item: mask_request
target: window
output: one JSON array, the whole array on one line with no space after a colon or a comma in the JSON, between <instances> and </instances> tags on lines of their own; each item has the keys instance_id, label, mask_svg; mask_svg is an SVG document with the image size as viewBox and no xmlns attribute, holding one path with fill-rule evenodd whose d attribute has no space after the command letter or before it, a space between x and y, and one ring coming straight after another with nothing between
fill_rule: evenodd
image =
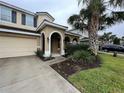
<instances>
[{"instance_id":1,"label":"window","mask_svg":"<svg viewBox=\"0 0 124 93\"><path fill-rule=\"evenodd\" d=\"M16 19L17 15L16 16L16 11L12 11L12 22L15 23L16 23Z\"/></svg>"},{"instance_id":2,"label":"window","mask_svg":"<svg viewBox=\"0 0 124 93\"><path fill-rule=\"evenodd\" d=\"M3 6L0 6L0 20L3 21L11 22L12 18L11 15L12 17L11 13L11 9L8 8Z\"/></svg>"},{"instance_id":3,"label":"window","mask_svg":"<svg viewBox=\"0 0 124 93\"><path fill-rule=\"evenodd\" d=\"M24 14L22 14L22 25L26 25L26 15Z\"/></svg>"},{"instance_id":4,"label":"window","mask_svg":"<svg viewBox=\"0 0 124 93\"><path fill-rule=\"evenodd\" d=\"M33 26L34 26L34 16L26 14L22 14L22 25ZM36 27L36 24L35 25Z\"/></svg>"},{"instance_id":5,"label":"window","mask_svg":"<svg viewBox=\"0 0 124 93\"><path fill-rule=\"evenodd\" d=\"M34 17L34 27L37 27L37 19L38 18Z\"/></svg>"},{"instance_id":6,"label":"window","mask_svg":"<svg viewBox=\"0 0 124 93\"><path fill-rule=\"evenodd\" d=\"M34 16L28 15L26 15L26 25L30 26L34 26Z\"/></svg>"}]
</instances>

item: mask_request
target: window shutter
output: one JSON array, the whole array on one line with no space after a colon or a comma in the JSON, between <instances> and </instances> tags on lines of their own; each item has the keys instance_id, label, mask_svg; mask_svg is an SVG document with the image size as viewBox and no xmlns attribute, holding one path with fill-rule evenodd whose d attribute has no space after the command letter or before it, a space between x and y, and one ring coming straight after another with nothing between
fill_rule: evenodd
<instances>
[{"instance_id":1,"label":"window shutter","mask_svg":"<svg viewBox=\"0 0 124 93\"><path fill-rule=\"evenodd\" d=\"M26 25L26 15L24 14L22 14L22 25Z\"/></svg>"},{"instance_id":2,"label":"window shutter","mask_svg":"<svg viewBox=\"0 0 124 93\"><path fill-rule=\"evenodd\" d=\"M16 23L17 15L16 11L12 11L12 22L15 23Z\"/></svg>"}]
</instances>

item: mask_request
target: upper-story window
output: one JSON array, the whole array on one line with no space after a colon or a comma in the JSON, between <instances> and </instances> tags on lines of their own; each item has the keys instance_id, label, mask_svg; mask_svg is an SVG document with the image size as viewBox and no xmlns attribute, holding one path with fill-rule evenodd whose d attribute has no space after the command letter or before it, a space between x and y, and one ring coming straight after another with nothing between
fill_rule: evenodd
<instances>
[{"instance_id":1,"label":"upper-story window","mask_svg":"<svg viewBox=\"0 0 124 93\"><path fill-rule=\"evenodd\" d=\"M34 20L34 16L26 14L22 14L22 24L25 25L30 26L34 26L35 27L36 25L37 24L34 25L34 24L36 20Z\"/></svg>"},{"instance_id":2,"label":"upper-story window","mask_svg":"<svg viewBox=\"0 0 124 93\"><path fill-rule=\"evenodd\" d=\"M2 21L9 22L16 23L16 11L13 11L12 9L2 6L0 6L0 20Z\"/></svg>"},{"instance_id":3,"label":"upper-story window","mask_svg":"<svg viewBox=\"0 0 124 93\"><path fill-rule=\"evenodd\" d=\"M26 13L26 25L30 26L34 26L34 16L28 15Z\"/></svg>"},{"instance_id":4,"label":"upper-story window","mask_svg":"<svg viewBox=\"0 0 124 93\"><path fill-rule=\"evenodd\" d=\"M11 22L12 21L12 17L11 12L12 10L6 7L2 6L0 6L0 20L3 21Z\"/></svg>"},{"instance_id":5,"label":"upper-story window","mask_svg":"<svg viewBox=\"0 0 124 93\"><path fill-rule=\"evenodd\" d=\"M30 15L31 14L22 13L22 17L20 18L19 16L20 19L17 20L18 17L17 14L18 13L17 10L14 10L5 6L0 5L0 21L2 22L6 22L17 23L18 20L21 20L21 24L24 25L35 27L37 27L37 20L36 16Z\"/></svg>"}]
</instances>

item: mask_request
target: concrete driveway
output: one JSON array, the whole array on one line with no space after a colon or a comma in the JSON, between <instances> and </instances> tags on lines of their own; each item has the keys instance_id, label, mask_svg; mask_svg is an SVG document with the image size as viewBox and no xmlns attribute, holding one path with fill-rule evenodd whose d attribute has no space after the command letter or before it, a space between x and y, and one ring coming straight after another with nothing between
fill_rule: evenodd
<instances>
[{"instance_id":1,"label":"concrete driveway","mask_svg":"<svg viewBox=\"0 0 124 93\"><path fill-rule=\"evenodd\" d=\"M24 57L12 58L0 59L0 93L81 93L67 81L62 77L48 65L40 60L40 59L35 56L30 56L28 57Z\"/></svg>"}]
</instances>

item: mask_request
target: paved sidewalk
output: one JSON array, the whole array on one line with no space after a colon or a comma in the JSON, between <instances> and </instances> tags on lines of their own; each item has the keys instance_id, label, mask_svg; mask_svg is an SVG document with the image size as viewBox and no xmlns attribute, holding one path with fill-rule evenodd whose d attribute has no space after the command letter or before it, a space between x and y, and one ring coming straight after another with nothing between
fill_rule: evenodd
<instances>
[{"instance_id":1,"label":"paved sidewalk","mask_svg":"<svg viewBox=\"0 0 124 93\"><path fill-rule=\"evenodd\" d=\"M113 53L111 52L107 52L99 51L99 53L110 54L108 55L113 55ZM124 54L120 53L117 53L118 56L124 56Z\"/></svg>"},{"instance_id":2,"label":"paved sidewalk","mask_svg":"<svg viewBox=\"0 0 124 93\"><path fill-rule=\"evenodd\" d=\"M0 93L81 93L67 81L62 77L48 65L40 60L40 59L34 56L30 56L28 57L24 57L12 58L0 59Z\"/></svg>"},{"instance_id":3,"label":"paved sidewalk","mask_svg":"<svg viewBox=\"0 0 124 93\"><path fill-rule=\"evenodd\" d=\"M49 65L50 67L50 65L58 63L63 62L67 60L68 60L68 58L62 57L55 57L57 58L47 61L45 61L45 64Z\"/></svg>"}]
</instances>

